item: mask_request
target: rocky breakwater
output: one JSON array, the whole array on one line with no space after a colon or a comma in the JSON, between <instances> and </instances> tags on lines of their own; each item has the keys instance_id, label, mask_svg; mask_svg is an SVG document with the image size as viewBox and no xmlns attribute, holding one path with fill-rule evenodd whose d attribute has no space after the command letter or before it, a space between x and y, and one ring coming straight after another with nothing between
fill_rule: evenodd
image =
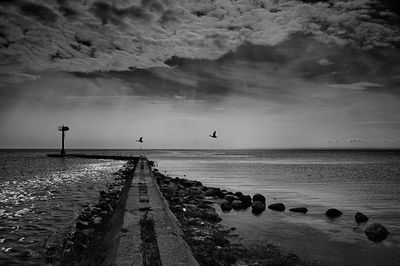
<instances>
[{"instance_id":1,"label":"rocky breakwater","mask_svg":"<svg viewBox=\"0 0 400 266\"><path fill-rule=\"evenodd\" d=\"M45 246L43 254L46 264L77 265L107 265L112 264L115 255L115 251L118 245L118 241L115 237L120 229L123 221L123 207L125 206L128 187L130 186L132 175L136 166L136 161L129 161L125 166L115 173L115 178L113 183L109 184L107 191L100 191L98 202L92 205L88 205L84 207L75 221L69 234L56 246Z\"/></svg>"},{"instance_id":2,"label":"rocky breakwater","mask_svg":"<svg viewBox=\"0 0 400 266\"><path fill-rule=\"evenodd\" d=\"M264 246L250 247L244 246L233 233L236 228L226 228L219 224L221 219L214 209L214 204L221 204L221 208L226 208L226 210L247 208L252 206L252 198L248 195L244 195L241 193L233 193L213 187L208 187L197 181L193 181L179 178L173 178L164 175L155 169L154 174L164 198L168 201L169 207L179 221L185 240L190 247L196 259L201 265L305 265L295 254L284 254L278 247L268 244Z\"/></svg>"}]
</instances>

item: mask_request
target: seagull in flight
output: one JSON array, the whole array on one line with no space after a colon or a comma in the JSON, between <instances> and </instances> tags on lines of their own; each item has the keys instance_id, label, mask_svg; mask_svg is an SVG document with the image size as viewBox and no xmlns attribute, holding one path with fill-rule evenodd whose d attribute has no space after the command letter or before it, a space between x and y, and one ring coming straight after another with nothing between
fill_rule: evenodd
<instances>
[{"instance_id":1,"label":"seagull in flight","mask_svg":"<svg viewBox=\"0 0 400 266\"><path fill-rule=\"evenodd\" d=\"M216 131L214 131L212 135L208 135L212 138L217 138L216 133Z\"/></svg>"},{"instance_id":2,"label":"seagull in flight","mask_svg":"<svg viewBox=\"0 0 400 266\"><path fill-rule=\"evenodd\" d=\"M143 137L141 137L137 140L136 141L136 142L143 143Z\"/></svg>"}]
</instances>

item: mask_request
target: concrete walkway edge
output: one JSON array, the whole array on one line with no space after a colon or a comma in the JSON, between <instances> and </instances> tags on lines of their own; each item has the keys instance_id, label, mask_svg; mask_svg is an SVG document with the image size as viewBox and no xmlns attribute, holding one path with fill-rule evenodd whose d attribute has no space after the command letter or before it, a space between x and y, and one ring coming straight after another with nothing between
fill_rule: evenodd
<instances>
[{"instance_id":1,"label":"concrete walkway edge","mask_svg":"<svg viewBox=\"0 0 400 266\"><path fill-rule=\"evenodd\" d=\"M130 188L129 189L124 213L123 224L119 236L119 244L116 258L115 265L145 265L145 258L147 250L143 250L143 245L141 235L142 232L140 223L143 217L149 217L154 223L154 229L158 250L157 256L163 266L176 266L180 265L197 266L199 265L189 247L183 238L183 233L177 219L170 209L157 184L156 179L153 174L148 160L144 157L141 157L135 170Z\"/></svg>"},{"instance_id":2,"label":"concrete walkway edge","mask_svg":"<svg viewBox=\"0 0 400 266\"><path fill-rule=\"evenodd\" d=\"M197 266L199 265L194 256L190 248L186 242L183 238L184 234L181 229L181 225L176 217L169 208L169 205L167 201L164 197L158 185L155 177L152 172L151 168L149 165L149 170L151 178L152 181L160 198L164 208L165 212L170 220L171 224L172 224L174 233L173 235L176 236L176 240L180 242L179 243L178 248L185 251L187 259L187 264L178 264L181 265L190 265ZM177 264L170 264L165 261L165 264L163 261L163 265L179 265ZM161 255L162 257L162 250L160 250Z\"/></svg>"}]
</instances>

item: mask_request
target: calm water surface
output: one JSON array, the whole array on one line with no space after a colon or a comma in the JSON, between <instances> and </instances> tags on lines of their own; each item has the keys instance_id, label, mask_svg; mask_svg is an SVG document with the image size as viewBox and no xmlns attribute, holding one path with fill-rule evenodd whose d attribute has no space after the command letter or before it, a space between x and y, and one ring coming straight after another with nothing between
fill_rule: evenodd
<instances>
[{"instance_id":1,"label":"calm water surface","mask_svg":"<svg viewBox=\"0 0 400 266\"><path fill-rule=\"evenodd\" d=\"M199 180L208 185L221 187L234 192L239 191L248 194L260 193L266 196L268 204L281 201L288 207L306 206L309 210L306 215L288 212L281 213L269 210L258 216L254 216L250 210L223 213L217 208L223 220L223 224L236 227L237 231L247 244L260 244L269 242L277 244L287 251L297 253L306 260L319 262L323 265L400 265L400 152L396 151L279 151L241 150L239 151L176 151L158 155L149 153L149 157L158 160L159 169L172 176L186 176L187 178ZM381 243L370 242L363 233L364 227L356 225L353 217L358 210L369 216L371 222L380 222L390 231L389 237ZM336 220L327 219L324 214L328 208L339 208L344 214Z\"/></svg>"}]
</instances>

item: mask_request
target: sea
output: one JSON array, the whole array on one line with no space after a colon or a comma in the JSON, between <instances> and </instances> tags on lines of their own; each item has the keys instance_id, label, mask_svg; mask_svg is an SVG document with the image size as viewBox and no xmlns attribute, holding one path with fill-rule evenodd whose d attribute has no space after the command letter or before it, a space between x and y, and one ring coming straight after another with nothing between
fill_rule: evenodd
<instances>
[{"instance_id":1,"label":"sea","mask_svg":"<svg viewBox=\"0 0 400 266\"><path fill-rule=\"evenodd\" d=\"M265 195L268 204L280 202L285 204L287 211L279 212L268 209L260 215L252 214L251 209L227 212L222 212L216 203L215 208L221 217L223 226L235 229L236 239L248 246L263 246L267 243L277 245L283 252L296 254L310 265L400 265L400 151L392 150L257 150L72 150L67 152L93 154L146 156L155 162L159 171L169 176L201 181L205 185L251 195L258 193ZM114 178L113 174L123 165L123 161L68 158L48 158L45 154L57 152L53 150L0 150L0 265L38 265L43 263L41 257L44 247L68 234L82 207L96 203L99 194ZM374 222L378 222L387 228L390 234L383 242L371 242L364 233L365 227ZM336 208L344 212L340 218L328 219L324 212L330 208ZM370 218L367 224L357 225L354 219L355 212L362 212ZM291 207L307 207L309 211L305 214L288 212Z\"/></svg>"}]
</instances>

